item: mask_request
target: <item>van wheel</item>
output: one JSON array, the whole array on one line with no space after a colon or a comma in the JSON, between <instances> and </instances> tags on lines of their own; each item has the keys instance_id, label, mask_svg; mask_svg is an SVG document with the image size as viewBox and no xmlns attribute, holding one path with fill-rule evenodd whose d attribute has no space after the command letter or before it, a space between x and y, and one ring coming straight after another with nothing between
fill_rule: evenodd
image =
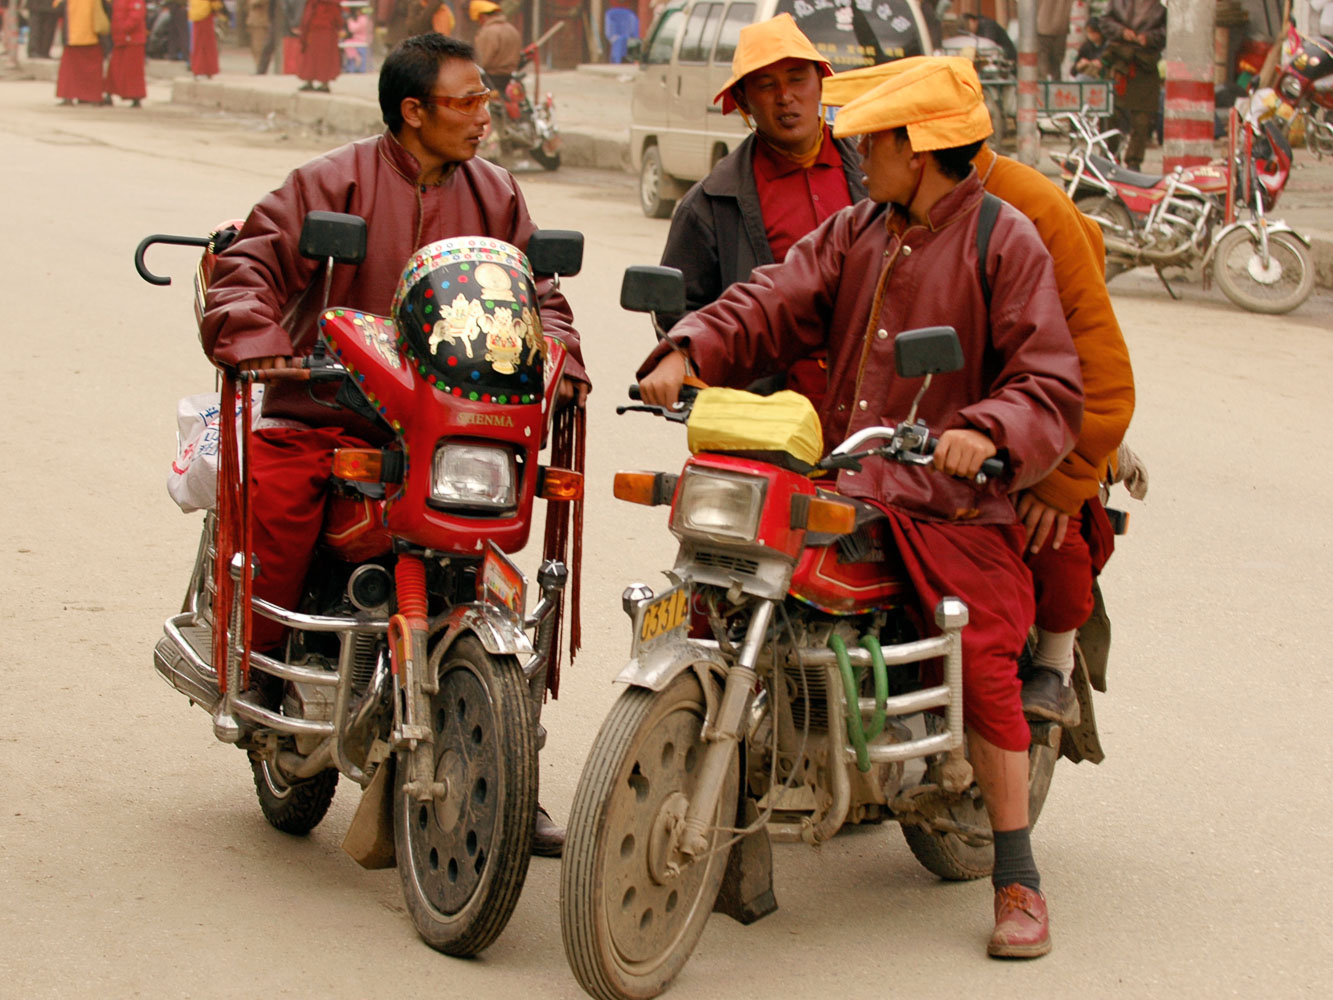
<instances>
[{"instance_id":1,"label":"van wheel","mask_svg":"<svg viewBox=\"0 0 1333 1000\"><path fill-rule=\"evenodd\" d=\"M649 218L670 218L676 200L664 198L662 194L665 178L657 146L649 146L643 153L640 181L640 197L642 212Z\"/></svg>"}]
</instances>

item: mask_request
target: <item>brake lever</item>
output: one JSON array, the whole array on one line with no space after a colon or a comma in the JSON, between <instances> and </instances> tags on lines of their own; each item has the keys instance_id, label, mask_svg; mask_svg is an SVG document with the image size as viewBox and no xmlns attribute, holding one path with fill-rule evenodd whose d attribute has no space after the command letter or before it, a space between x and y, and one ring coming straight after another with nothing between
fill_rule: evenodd
<instances>
[{"instance_id":1,"label":"brake lever","mask_svg":"<svg viewBox=\"0 0 1333 1000\"><path fill-rule=\"evenodd\" d=\"M663 407L645 404L628 404L617 406L616 411L617 415L622 415L627 412L649 412L670 421L684 424L688 422L689 416L689 410L673 411Z\"/></svg>"}]
</instances>

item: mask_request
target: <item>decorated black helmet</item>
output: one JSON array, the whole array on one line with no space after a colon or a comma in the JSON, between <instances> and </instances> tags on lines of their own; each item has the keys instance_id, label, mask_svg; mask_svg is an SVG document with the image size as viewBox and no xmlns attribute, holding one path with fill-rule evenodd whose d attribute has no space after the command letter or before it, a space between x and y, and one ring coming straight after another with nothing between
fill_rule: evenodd
<instances>
[{"instance_id":1,"label":"decorated black helmet","mask_svg":"<svg viewBox=\"0 0 1333 1000\"><path fill-rule=\"evenodd\" d=\"M541 403L546 346L542 333L535 286L526 257L517 248L503 241L482 237L462 237L429 244L413 253L394 295L392 310L399 336L399 344L419 373L438 389L464 399L499 404Z\"/></svg>"}]
</instances>

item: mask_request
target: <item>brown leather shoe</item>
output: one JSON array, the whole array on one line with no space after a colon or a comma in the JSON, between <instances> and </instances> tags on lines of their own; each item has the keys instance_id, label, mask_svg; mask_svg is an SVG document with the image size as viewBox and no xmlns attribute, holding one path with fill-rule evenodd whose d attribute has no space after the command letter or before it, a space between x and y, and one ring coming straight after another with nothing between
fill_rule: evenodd
<instances>
[{"instance_id":1,"label":"brown leather shoe","mask_svg":"<svg viewBox=\"0 0 1333 1000\"><path fill-rule=\"evenodd\" d=\"M565 831L553 821L550 815L542 806L538 805L535 817L535 828L532 846L532 854L541 857L561 857L565 839Z\"/></svg>"},{"instance_id":2,"label":"brown leather shoe","mask_svg":"<svg viewBox=\"0 0 1333 1000\"><path fill-rule=\"evenodd\" d=\"M1016 883L998 889L995 894L994 905L996 925L988 946L988 954L993 957L1008 958L1033 958L1043 956L1051 950L1047 908L1045 898L1040 892Z\"/></svg>"},{"instance_id":3,"label":"brown leather shoe","mask_svg":"<svg viewBox=\"0 0 1333 1000\"><path fill-rule=\"evenodd\" d=\"M1067 728L1077 727L1082 717L1077 697L1071 685L1066 685L1062 676L1058 671L1043 667L1034 668L1028 680L1023 684L1021 696L1024 713L1028 716L1051 721Z\"/></svg>"}]
</instances>

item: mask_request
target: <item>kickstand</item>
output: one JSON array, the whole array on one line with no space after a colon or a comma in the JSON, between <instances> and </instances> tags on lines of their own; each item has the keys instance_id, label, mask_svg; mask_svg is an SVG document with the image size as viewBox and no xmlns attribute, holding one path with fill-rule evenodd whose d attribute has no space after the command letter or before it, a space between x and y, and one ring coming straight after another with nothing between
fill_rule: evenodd
<instances>
[{"instance_id":1,"label":"kickstand","mask_svg":"<svg viewBox=\"0 0 1333 1000\"><path fill-rule=\"evenodd\" d=\"M1160 267L1154 267L1155 272L1170 295L1175 300L1180 300L1180 296L1174 289L1166 277L1163 271Z\"/></svg>"}]
</instances>

